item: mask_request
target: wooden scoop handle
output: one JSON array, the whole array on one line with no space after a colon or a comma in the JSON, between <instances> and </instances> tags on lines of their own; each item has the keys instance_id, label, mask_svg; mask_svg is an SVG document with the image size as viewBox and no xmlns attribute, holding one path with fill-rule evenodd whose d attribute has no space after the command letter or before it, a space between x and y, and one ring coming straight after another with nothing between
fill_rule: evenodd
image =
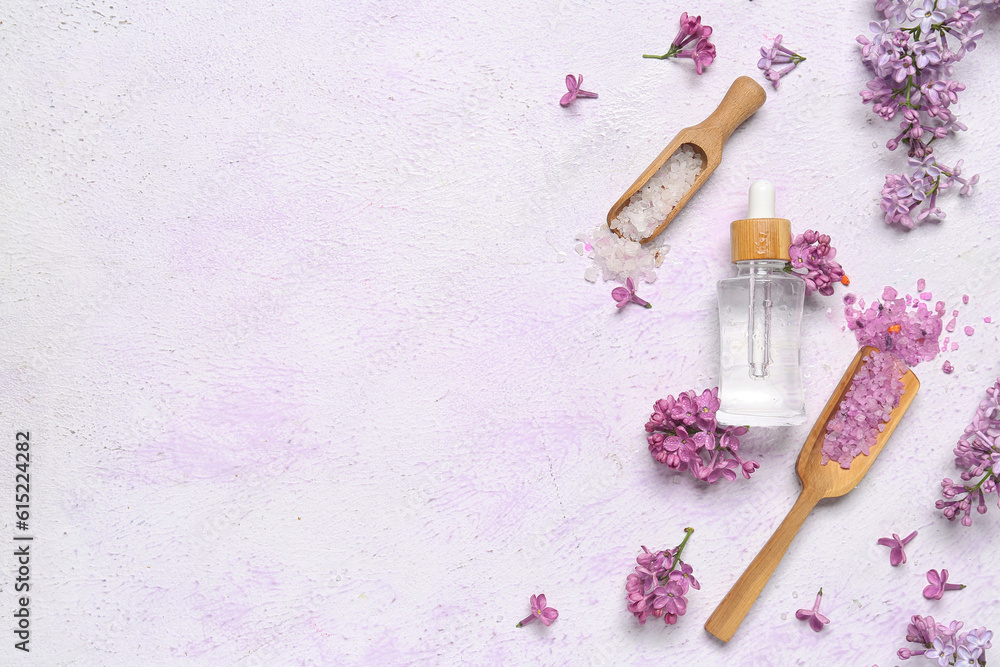
<instances>
[{"instance_id":1,"label":"wooden scoop handle","mask_svg":"<svg viewBox=\"0 0 1000 667\"><path fill-rule=\"evenodd\" d=\"M821 497L817 492L804 488L791 510L753 561L719 604L706 623L705 628L716 637L726 642L730 640L753 605L806 518Z\"/></svg>"},{"instance_id":2,"label":"wooden scoop handle","mask_svg":"<svg viewBox=\"0 0 1000 667\"><path fill-rule=\"evenodd\" d=\"M713 113L703 121L690 129L695 130L704 130L706 135L710 134L717 143L719 152L734 131L763 105L766 100L766 94L763 88L752 79L746 76L739 76L730 87L722 101ZM702 146L707 150L708 146Z\"/></svg>"}]
</instances>

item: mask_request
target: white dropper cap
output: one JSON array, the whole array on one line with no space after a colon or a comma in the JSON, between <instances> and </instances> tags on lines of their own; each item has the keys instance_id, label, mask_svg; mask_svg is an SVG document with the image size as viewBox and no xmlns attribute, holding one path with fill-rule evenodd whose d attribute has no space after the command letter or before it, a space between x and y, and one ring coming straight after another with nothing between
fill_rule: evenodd
<instances>
[{"instance_id":1,"label":"white dropper cap","mask_svg":"<svg viewBox=\"0 0 1000 667\"><path fill-rule=\"evenodd\" d=\"M792 240L789 220L775 217L775 187L767 180L757 180L749 187L747 219L735 220L731 225L732 262L773 259L789 261L788 248Z\"/></svg>"},{"instance_id":2,"label":"white dropper cap","mask_svg":"<svg viewBox=\"0 0 1000 667\"><path fill-rule=\"evenodd\" d=\"M775 188L768 180L757 180L749 187L748 202L748 218L775 218Z\"/></svg>"}]
</instances>

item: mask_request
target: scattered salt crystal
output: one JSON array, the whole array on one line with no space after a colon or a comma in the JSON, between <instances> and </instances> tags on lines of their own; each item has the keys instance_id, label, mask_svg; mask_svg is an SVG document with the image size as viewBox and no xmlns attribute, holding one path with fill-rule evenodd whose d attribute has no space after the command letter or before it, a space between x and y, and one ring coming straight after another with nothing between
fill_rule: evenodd
<instances>
[{"instance_id":1,"label":"scattered salt crystal","mask_svg":"<svg viewBox=\"0 0 1000 667\"><path fill-rule=\"evenodd\" d=\"M974 328L971 326L965 326L964 329L964 333L968 336L972 336L974 333Z\"/></svg>"},{"instance_id":2,"label":"scattered salt crystal","mask_svg":"<svg viewBox=\"0 0 1000 667\"><path fill-rule=\"evenodd\" d=\"M954 370L954 366L950 362L946 360L943 365L942 369L945 374L951 374Z\"/></svg>"},{"instance_id":3,"label":"scattered salt crystal","mask_svg":"<svg viewBox=\"0 0 1000 667\"><path fill-rule=\"evenodd\" d=\"M578 243L574 246L576 251L580 256L584 256L586 252L585 245L582 243Z\"/></svg>"},{"instance_id":4,"label":"scattered salt crystal","mask_svg":"<svg viewBox=\"0 0 1000 667\"><path fill-rule=\"evenodd\" d=\"M957 321L954 316L948 323L945 328L949 333L955 331L957 325Z\"/></svg>"},{"instance_id":5,"label":"scattered salt crystal","mask_svg":"<svg viewBox=\"0 0 1000 667\"><path fill-rule=\"evenodd\" d=\"M935 305L935 311L943 313L945 309L945 305L944 301L938 301Z\"/></svg>"},{"instance_id":6,"label":"scattered salt crystal","mask_svg":"<svg viewBox=\"0 0 1000 667\"><path fill-rule=\"evenodd\" d=\"M600 269L596 266L589 266L585 271L584 276L586 280L592 283L596 281L600 274Z\"/></svg>"},{"instance_id":7,"label":"scattered salt crystal","mask_svg":"<svg viewBox=\"0 0 1000 667\"><path fill-rule=\"evenodd\" d=\"M957 342L953 342L952 344L951 342L951 351L956 351L959 349L959 345Z\"/></svg>"},{"instance_id":8,"label":"scattered salt crystal","mask_svg":"<svg viewBox=\"0 0 1000 667\"><path fill-rule=\"evenodd\" d=\"M925 290L926 284L926 280L922 278L917 280L917 290L921 292Z\"/></svg>"},{"instance_id":9,"label":"scattered salt crystal","mask_svg":"<svg viewBox=\"0 0 1000 667\"><path fill-rule=\"evenodd\" d=\"M925 301L930 301L932 298L932 293L930 292L921 292L920 294L920 298Z\"/></svg>"},{"instance_id":10,"label":"scattered salt crystal","mask_svg":"<svg viewBox=\"0 0 1000 667\"><path fill-rule=\"evenodd\" d=\"M952 315L953 317L957 317L959 315L959 311L956 309L952 311Z\"/></svg>"},{"instance_id":11,"label":"scattered salt crystal","mask_svg":"<svg viewBox=\"0 0 1000 667\"><path fill-rule=\"evenodd\" d=\"M964 294L962 298L963 304L968 304L970 299L968 294Z\"/></svg>"},{"instance_id":12,"label":"scattered salt crystal","mask_svg":"<svg viewBox=\"0 0 1000 667\"><path fill-rule=\"evenodd\" d=\"M984 323L988 323L987 324L991 323L992 320L990 316L986 316L985 318L984 316Z\"/></svg>"}]
</instances>

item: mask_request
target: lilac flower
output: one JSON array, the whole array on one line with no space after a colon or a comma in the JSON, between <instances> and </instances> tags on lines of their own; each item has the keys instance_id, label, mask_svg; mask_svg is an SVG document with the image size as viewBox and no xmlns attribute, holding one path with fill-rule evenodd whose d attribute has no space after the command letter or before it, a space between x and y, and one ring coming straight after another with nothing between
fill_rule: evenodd
<instances>
[{"instance_id":1,"label":"lilac flower","mask_svg":"<svg viewBox=\"0 0 1000 667\"><path fill-rule=\"evenodd\" d=\"M909 626L906 641L919 644L922 648L915 650L905 647L898 650L897 655L903 660L916 656L923 656L928 659L937 661L940 666L958 665L978 667L986 663L986 650L991 647L992 632L983 628L966 632L960 632L964 624L954 621L947 625L936 623L932 617L923 617L914 615Z\"/></svg>"},{"instance_id":2,"label":"lilac flower","mask_svg":"<svg viewBox=\"0 0 1000 667\"><path fill-rule=\"evenodd\" d=\"M803 609L796 610L796 618L803 620L807 620L811 629L817 632L821 631L825 624L831 623L829 619L818 612L822 596L822 588L820 588L815 600L814 604L811 610Z\"/></svg>"},{"instance_id":3,"label":"lilac flower","mask_svg":"<svg viewBox=\"0 0 1000 667\"><path fill-rule=\"evenodd\" d=\"M956 654L956 647L950 644L946 644L942 638L938 637L933 640L932 647L924 653L924 657L928 659L937 660L939 666L943 667L947 667L952 664Z\"/></svg>"},{"instance_id":4,"label":"lilac flower","mask_svg":"<svg viewBox=\"0 0 1000 667\"><path fill-rule=\"evenodd\" d=\"M629 303L636 303L646 308L652 308L652 305L635 294L635 285L632 277L627 277L625 287L617 287L613 289L612 294L613 298L617 301L617 309L623 308Z\"/></svg>"},{"instance_id":5,"label":"lilac flower","mask_svg":"<svg viewBox=\"0 0 1000 667\"><path fill-rule=\"evenodd\" d=\"M723 427L717 423L716 413L719 408L718 389L714 388L698 395L693 391L683 392L676 398L669 396L654 403L653 411L645 426L650 453L654 460L679 472L689 471L697 478L712 484L723 479L733 481L738 470L747 479L760 466L756 461L744 460L739 454L739 437L748 432L746 427L733 426Z\"/></svg>"},{"instance_id":6,"label":"lilac flower","mask_svg":"<svg viewBox=\"0 0 1000 667\"><path fill-rule=\"evenodd\" d=\"M932 25L943 23L947 17L945 13L936 8L936 0L924 0L922 9L915 12L915 18L919 20L921 32L925 34L931 31Z\"/></svg>"},{"instance_id":7,"label":"lilac flower","mask_svg":"<svg viewBox=\"0 0 1000 667\"><path fill-rule=\"evenodd\" d=\"M858 36L857 40L861 46L861 59L875 75L860 93L864 103L871 103L873 112L888 121L901 112L905 115L898 133L886 142L889 151L905 144L909 157L920 160L929 157L938 164L942 173L938 176L889 174L883 187L881 206L886 224L897 224L908 229L918 222L933 218L944 219L946 214L937 204L937 198L957 183L961 183L960 194L971 195L973 182L955 180L950 169L933 157L938 144L931 143L967 129L949 109L966 85L952 79L953 65L973 51L984 32L976 27L982 13L972 7L987 7L981 0L877 0L875 7L886 16L886 21L871 24L872 38ZM989 0L989 8L998 8L1000 0ZM955 5L955 11L949 15L945 9Z\"/></svg>"},{"instance_id":8,"label":"lilac flower","mask_svg":"<svg viewBox=\"0 0 1000 667\"><path fill-rule=\"evenodd\" d=\"M917 531L914 531L905 538L900 539L898 535L893 533L891 538L879 538L877 542L879 545L886 546L891 548L890 555L890 562L893 567L906 562L906 556L904 550L904 546L912 540L917 535Z\"/></svg>"},{"instance_id":9,"label":"lilac flower","mask_svg":"<svg viewBox=\"0 0 1000 667\"><path fill-rule=\"evenodd\" d=\"M566 85L568 92L560 100L560 105L565 107L572 103L577 97L588 98L597 98L598 94L580 89L584 79L581 74L575 77L571 74L566 76Z\"/></svg>"},{"instance_id":10,"label":"lilac flower","mask_svg":"<svg viewBox=\"0 0 1000 667\"><path fill-rule=\"evenodd\" d=\"M707 389L698 397L695 400L697 410L695 420L696 425L700 428L706 431L714 431L716 423L715 415L721 404L718 394L718 387L711 390Z\"/></svg>"},{"instance_id":11,"label":"lilac flower","mask_svg":"<svg viewBox=\"0 0 1000 667\"><path fill-rule=\"evenodd\" d=\"M803 279L806 285L807 294L815 291L828 296L834 293L833 283L840 282L847 284L842 266L834 260L837 250L830 245L831 240L829 236L808 229L805 234L798 235L789 247L791 271Z\"/></svg>"},{"instance_id":12,"label":"lilac flower","mask_svg":"<svg viewBox=\"0 0 1000 667\"><path fill-rule=\"evenodd\" d=\"M663 618L666 625L676 624L680 616L685 614L687 607L686 595L691 587L701 589L699 584L692 575L692 568L680 560L680 556L694 529L689 527L685 531L685 537L675 549L651 552L643 545L641 554L636 558L638 565L633 573L628 575L626 583L627 602L628 610L638 619L640 624L644 624L648 617Z\"/></svg>"},{"instance_id":13,"label":"lilac flower","mask_svg":"<svg viewBox=\"0 0 1000 667\"><path fill-rule=\"evenodd\" d=\"M926 576L930 584L923 589L923 596L928 599L935 599L940 600L944 592L950 590L959 590L965 588L965 585L953 584L947 583L948 573L947 569L942 569L940 573L936 570L932 569L927 572Z\"/></svg>"},{"instance_id":14,"label":"lilac flower","mask_svg":"<svg viewBox=\"0 0 1000 667\"><path fill-rule=\"evenodd\" d=\"M998 482L1000 473L1000 378L994 385L987 389L987 398L981 401L971 422L966 428L954 450L956 465L963 470L957 483L947 478L941 482L943 499L936 502L936 506L950 522L959 517L963 526L972 526L972 502L977 501L977 512L984 515L987 510L986 495L1000 494Z\"/></svg>"},{"instance_id":15,"label":"lilac flower","mask_svg":"<svg viewBox=\"0 0 1000 667\"><path fill-rule=\"evenodd\" d=\"M691 17L685 12L680 17L680 28L665 55L643 55L643 58L657 59L682 58L690 58L694 61L697 73L702 74L705 67L712 63L716 55L715 47L708 39L712 33L712 28L701 24L701 16ZM682 48L694 42L694 47L687 49Z\"/></svg>"},{"instance_id":16,"label":"lilac flower","mask_svg":"<svg viewBox=\"0 0 1000 667\"><path fill-rule=\"evenodd\" d=\"M772 82L774 89L778 88L780 78L787 74L806 58L781 45L782 35L777 35L771 47L761 47L760 51L762 56L757 65L764 73L765 78ZM773 66L782 64L789 65L779 70Z\"/></svg>"},{"instance_id":17,"label":"lilac flower","mask_svg":"<svg viewBox=\"0 0 1000 667\"><path fill-rule=\"evenodd\" d=\"M537 618L545 625L549 626L552 622L558 618L558 612L555 608L547 607L546 595L542 594L530 596L530 602L532 613L527 617L518 623L515 627L521 627Z\"/></svg>"}]
</instances>

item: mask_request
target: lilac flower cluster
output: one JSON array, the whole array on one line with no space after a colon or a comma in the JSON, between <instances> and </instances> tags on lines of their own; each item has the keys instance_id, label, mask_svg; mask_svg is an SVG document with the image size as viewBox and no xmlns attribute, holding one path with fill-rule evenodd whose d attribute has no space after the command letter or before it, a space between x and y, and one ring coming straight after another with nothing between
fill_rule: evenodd
<instances>
[{"instance_id":1,"label":"lilac flower cluster","mask_svg":"<svg viewBox=\"0 0 1000 667\"><path fill-rule=\"evenodd\" d=\"M662 55L643 55L643 58L659 59L680 58L690 58L694 61L697 73L702 75L704 68L714 61L716 54L716 48L708 39L712 33L712 27L701 24L701 16L689 17L685 11L680 18L680 28L666 54ZM687 49L683 48L693 42L693 48Z\"/></svg>"},{"instance_id":2,"label":"lilac flower cluster","mask_svg":"<svg viewBox=\"0 0 1000 667\"><path fill-rule=\"evenodd\" d=\"M717 387L698 395L693 391L681 393L676 399L670 395L654 403L654 410L645 426L650 453L656 461L680 472L689 470L697 478L712 484L721 479L734 480L738 469L746 479L760 466L756 461L742 459L738 453L740 443L738 438L749 430L742 426L719 426L715 416L720 404Z\"/></svg>"},{"instance_id":3,"label":"lilac flower cluster","mask_svg":"<svg viewBox=\"0 0 1000 667\"><path fill-rule=\"evenodd\" d=\"M903 364L889 353L872 351L855 374L849 387L835 415L829 420L821 452L823 465L835 460L845 469L849 469L854 458L860 454L868 455L871 446L875 444L878 435L884 428L904 391L901 377L907 370Z\"/></svg>"},{"instance_id":4,"label":"lilac flower cluster","mask_svg":"<svg viewBox=\"0 0 1000 667\"><path fill-rule=\"evenodd\" d=\"M687 606L686 596L690 588L700 589L700 585L693 575L691 566L680 560L680 555L694 530L688 526L684 540L674 549L652 552L642 545L642 552L636 559L638 564L634 573L628 575L626 585L628 611L637 617L640 624L644 624L650 615L656 618L663 618L666 625L676 624L680 616L685 614Z\"/></svg>"},{"instance_id":5,"label":"lilac flower cluster","mask_svg":"<svg viewBox=\"0 0 1000 667\"><path fill-rule=\"evenodd\" d=\"M936 500L936 506L944 515L950 522L960 517L963 525L969 527L972 523L971 510L973 501L978 500L977 512L984 515L987 510L985 495L996 493L1000 496L998 489L1000 482L1000 378L994 385L987 389L987 398L980 403L972 421L966 428L954 450L956 465L963 470L960 475L961 481L955 482L947 478L941 482L944 499Z\"/></svg>"},{"instance_id":6,"label":"lilac flower cluster","mask_svg":"<svg viewBox=\"0 0 1000 667\"><path fill-rule=\"evenodd\" d=\"M846 277L842 266L834 260L837 250L830 245L831 237L809 229L803 234L796 236L789 248L791 271L805 281L807 293L816 291L826 296L832 295L834 291L833 283L840 282L846 285L850 282Z\"/></svg>"},{"instance_id":7,"label":"lilac flower cluster","mask_svg":"<svg viewBox=\"0 0 1000 667\"><path fill-rule=\"evenodd\" d=\"M761 47L760 51L762 56L757 65L764 73L765 78L772 82L775 89L779 87L779 79L787 74L806 58L781 45L782 35L778 35L770 47ZM781 65L787 63L787 67L780 69L775 69L774 65Z\"/></svg>"},{"instance_id":8,"label":"lilac flower cluster","mask_svg":"<svg viewBox=\"0 0 1000 667\"><path fill-rule=\"evenodd\" d=\"M986 650L990 648L993 632L984 628L962 632L963 622L953 621L948 625L938 623L930 616L913 615L908 626L906 641L919 644L922 648L916 650L906 647L900 648L897 652L898 657L904 660L917 656L936 661L940 666L957 665L973 667L986 664Z\"/></svg>"},{"instance_id":9,"label":"lilac flower cluster","mask_svg":"<svg viewBox=\"0 0 1000 667\"><path fill-rule=\"evenodd\" d=\"M953 168L937 161L931 143L968 128L950 110L965 85L951 78L953 65L974 49L984 32L976 27L981 13L976 7L987 9L996 8L999 0L876 0L876 10L883 13L885 21L870 24L874 37L857 36L857 41L862 45L861 59L875 74L860 94L864 103L872 103L873 112L888 121L901 115L900 132L887 142L887 149L894 150L902 143L907 143L913 174L886 175L881 207L887 224L898 223L907 228L929 217L943 218L944 214L937 206L937 195L960 183L962 195L970 195L978 177L966 180L961 178L961 161ZM925 207L914 216L914 210L921 206Z\"/></svg>"},{"instance_id":10,"label":"lilac flower cluster","mask_svg":"<svg viewBox=\"0 0 1000 667\"><path fill-rule=\"evenodd\" d=\"M887 286L883 291L881 303L876 300L866 309L864 300L849 294L844 297L846 319L848 328L853 331L860 346L870 345L882 351L889 352L909 366L933 359L939 351L939 337L942 331L945 306L944 301L938 301L931 311L926 302L907 295L902 299L894 288Z\"/></svg>"},{"instance_id":11,"label":"lilac flower cluster","mask_svg":"<svg viewBox=\"0 0 1000 667\"><path fill-rule=\"evenodd\" d=\"M978 173L967 180L961 177L963 160L958 160L954 167L949 167L936 161L936 156L928 153L922 158L911 157L908 161L914 169L911 175L903 174L888 174L882 192L881 208L888 225L897 222L907 228L913 228L915 221L920 222L932 216L943 220L946 216L945 212L937 207L937 196L958 185L960 194L966 196L971 196L974 187L979 181ZM925 206L919 212L915 212L920 206Z\"/></svg>"}]
</instances>

